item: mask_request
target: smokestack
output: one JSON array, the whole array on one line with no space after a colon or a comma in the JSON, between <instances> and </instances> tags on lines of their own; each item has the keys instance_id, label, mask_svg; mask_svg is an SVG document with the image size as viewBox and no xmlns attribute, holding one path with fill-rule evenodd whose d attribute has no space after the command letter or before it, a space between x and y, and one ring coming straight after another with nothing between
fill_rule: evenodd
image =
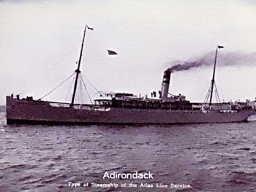
<instances>
[{"instance_id":1,"label":"smokestack","mask_svg":"<svg viewBox=\"0 0 256 192\"><path fill-rule=\"evenodd\" d=\"M171 70L166 70L164 73L163 78L161 92L161 98L167 98L168 96L169 87L170 81Z\"/></svg>"}]
</instances>

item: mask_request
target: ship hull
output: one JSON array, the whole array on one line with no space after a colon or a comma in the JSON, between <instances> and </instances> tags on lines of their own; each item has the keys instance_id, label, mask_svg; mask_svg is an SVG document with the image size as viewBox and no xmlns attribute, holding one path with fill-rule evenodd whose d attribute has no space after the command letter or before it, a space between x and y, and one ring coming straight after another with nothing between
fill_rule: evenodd
<instances>
[{"instance_id":1,"label":"ship hull","mask_svg":"<svg viewBox=\"0 0 256 192\"><path fill-rule=\"evenodd\" d=\"M247 110L231 113L223 113L210 111L207 113L199 111L177 111L154 109L138 109L116 108L92 108L94 107L78 108L65 106L52 106L51 102L28 100L21 100L7 96L6 110L7 124L61 124L65 125L72 124L144 124L180 124L203 123L218 123L239 122L243 122L247 121L249 116L256 114L255 110Z\"/></svg>"}]
</instances>

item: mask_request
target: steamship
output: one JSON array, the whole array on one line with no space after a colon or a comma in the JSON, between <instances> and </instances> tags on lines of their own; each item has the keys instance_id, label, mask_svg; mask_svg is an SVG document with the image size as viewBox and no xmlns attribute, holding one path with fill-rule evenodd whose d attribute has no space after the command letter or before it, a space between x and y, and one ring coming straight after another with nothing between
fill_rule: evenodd
<instances>
[{"instance_id":1,"label":"steamship","mask_svg":"<svg viewBox=\"0 0 256 192\"><path fill-rule=\"evenodd\" d=\"M19 95L15 96L11 95L6 97L6 110L7 124L52 124L56 125L61 124L145 124L180 124L203 123L217 123L240 122L248 121L248 117L256 114L255 103L245 102L212 103L213 89L215 82L215 73L218 49L223 48L222 46L217 46L215 56L213 75L209 92L209 102L197 103L188 101L184 95L169 95L169 85L172 72L178 67L183 67L182 65L167 69L164 73L162 83L161 91L151 93L151 97L145 97L137 96L131 93L108 93L102 94L100 98L95 99L93 104L76 104L75 100L77 89L78 79L80 75L80 69L86 29L94 30L86 25L84 31L78 64L75 73L75 81L73 91L72 99L70 103L54 102L50 101L36 100L32 97L20 98Z\"/></svg>"}]
</instances>

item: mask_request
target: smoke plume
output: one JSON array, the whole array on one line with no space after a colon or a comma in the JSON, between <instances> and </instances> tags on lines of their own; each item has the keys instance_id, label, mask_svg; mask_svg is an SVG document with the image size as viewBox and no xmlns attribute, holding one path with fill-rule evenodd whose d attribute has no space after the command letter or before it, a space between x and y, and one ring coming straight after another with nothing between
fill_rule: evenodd
<instances>
[{"instance_id":1,"label":"smoke plume","mask_svg":"<svg viewBox=\"0 0 256 192\"><path fill-rule=\"evenodd\" d=\"M230 52L228 53L218 53L217 64L219 66L235 66L256 65L256 53L248 53L234 52ZM167 70L171 72L178 71L188 70L192 68L200 67L205 66L213 66L214 62L215 52L210 52L199 58L195 59L192 61L181 62L177 62L177 61L172 64L173 66L167 69Z\"/></svg>"}]
</instances>

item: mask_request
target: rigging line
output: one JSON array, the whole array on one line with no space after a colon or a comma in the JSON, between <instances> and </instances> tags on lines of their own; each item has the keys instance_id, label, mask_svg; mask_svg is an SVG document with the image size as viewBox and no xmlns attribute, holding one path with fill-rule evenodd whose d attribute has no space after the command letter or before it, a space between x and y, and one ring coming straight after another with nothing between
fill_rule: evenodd
<instances>
[{"instance_id":1,"label":"rigging line","mask_svg":"<svg viewBox=\"0 0 256 192\"><path fill-rule=\"evenodd\" d=\"M221 98L218 90L217 92L218 98L221 103ZM222 96L222 98L223 98L223 97Z\"/></svg>"},{"instance_id":2,"label":"rigging line","mask_svg":"<svg viewBox=\"0 0 256 192\"><path fill-rule=\"evenodd\" d=\"M218 101L220 104L220 101L219 92L218 92L216 84L215 85L215 91L217 103Z\"/></svg>"},{"instance_id":3,"label":"rigging line","mask_svg":"<svg viewBox=\"0 0 256 192\"><path fill-rule=\"evenodd\" d=\"M213 87L214 85L214 91L216 103L218 103L217 90L216 84L214 83Z\"/></svg>"},{"instance_id":4,"label":"rigging line","mask_svg":"<svg viewBox=\"0 0 256 192\"><path fill-rule=\"evenodd\" d=\"M77 90L77 95L76 100L78 104L81 104L82 103L81 92L82 91L81 88L81 79L80 75L78 79Z\"/></svg>"},{"instance_id":5,"label":"rigging line","mask_svg":"<svg viewBox=\"0 0 256 192\"><path fill-rule=\"evenodd\" d=\"M74 85L75 81L75 75L73 75L73 77L72 82L71 82L69 91L67 93L67 100L71 99L72 95L72 89Z\"/></svg>"},{"instance_id":6,"label":"rigging line","mask_svg":"<svg viewBox=\"0 0 256 192\"><path fill-rule=\"evenodd\" d=\"M216 103L219 103L216 90L215 91L215 97Z\"/></svg>"},{"instance_id":7,"label":"rigging line","mask_svg":"<svg viewBox=\"0 0 256 192\"><path fill-rule=\"evenodd\" d=\"M82 87L81 76L79 79L79 103L83 103L83 98L84 100L83 96L83 92Z\"/></svg>"},{"instance_id":8,"label":"rigging line","mask_svg":"<svg viewBox=\"0 0 256 192\"><path fill-rule=\"evenodd\" d=\"M71 91L74 84L75 78L75 77L74 75L72 82L69 87L66 95L65 100L70 100L69 96L70 96Z\"/></svg>"},{"instance_id":9,"label":"rigging line","mask_svg":"<svg viewBox=\"0 0 256 192\"><path fill-rule=\"evenodd\" d=\"M97 93L100 92L89 80L87 77L85 77L87 81L97 92Z\"/></svg>"},{"instance_id":10,"label":"rigging line","mask_svg":"<svg viewBox=\"0 0 256 192\"><path fill-rule=\"evenodd\" d=\"M81 75L81 86L83 89L82 88L82 92L84 100L83 102L86 104L87 97L86 96L86 92L85 88L83 88L83 83L84 85L83 80Z\"/></svg>"},{"instance_id":11,"label":"rigging line","mask_svg":"<svg viewBox=\"0 0 256 192\"><path fill-rule=\"evenodd\" d=\"M79 86L79 82L78 80L77 88L77 92L75 93L77 93L75 98L74 103L77 102L78 105L80 102L80 93L78 92L80 92L79 88L80 90ZM78 79L79 81L79 76Z\"/></svg>"},{"instance_id":12,"label":"rigging line","mask_svg":"<svg viewBox=\"0 0 256 192\"><path fill-rule=\"evenodd\" d=\"M82 85L81 78L79 78L79 99L80 97L79 103L81 103L82 105L83 101L83 94Z\"/></svg>"},{"instance_id":13,"label":"rigging line","mask_svg":"<svg viewBox=\"0 0 256 192\"><path fill-rule=\"evenodd\" d=\"M81 103L86 103L86 97L85 99L86 95L85 97L83 88L82 84L83 85L82 79L80 76L80 90L81 88L80 94L81 92L81 96L82 100L81 98Z\"/></svg>"},{"instance_id":14,"label":"rigging line","mask_svg":"<svg viewBox=\"0 0 256 192\"><path fill-rule=\"evenodd\" d=\"M81 79L84 86L85 90L87 93L89 99L91 103L92 105L93 103L89 93L87 89L84 81L82 76L81 75Z\"/></svg>"},{"instance_id":15,"label":"rigging line","mask_svg":"<svg viewBox=\"0 0 256 192\"><path fill-rule=\"evenodd\" d=\"M80 96L81 92L80 83L80 78L78 77L77 91L77 95L76 93L77 96L75 100L77 101L77 104L81 103L81 99Z\"/></svg>"},{"instance_id":16,"label":"rigging line","mask_svg":"<svg viewBox=\"0 0 256 192\"><path fill-rule=\"evenodd\" d=\"M91 104L93 104L93 103L88 90L87 89L86 85L81 75L81 79L84 86L85 91L87 94Z\"/></svg>"},{"instance_id":17,"label":"rigging line","mask_svg":"<svg viewBox=\"0 0 256 192\"><path fill-rule=\"evenodd\" d=\"M204 101L205 101L206 104L208 100L210 95L210 88L208 90Z\"/></svg>"},{"instance_id":18,"label":"rigging line","mask_svg":"<svg viewBox=\"0 0 256 192\"><path fill-rule=\"evenodd\" d=\"M38 99L40 100L44 98L49 95L57 89L62 85L68 80L75 74L75 72L73 73L66 79L59 84L53 89L46 94L40 98Z\"/></svg>"}]
</instances>

